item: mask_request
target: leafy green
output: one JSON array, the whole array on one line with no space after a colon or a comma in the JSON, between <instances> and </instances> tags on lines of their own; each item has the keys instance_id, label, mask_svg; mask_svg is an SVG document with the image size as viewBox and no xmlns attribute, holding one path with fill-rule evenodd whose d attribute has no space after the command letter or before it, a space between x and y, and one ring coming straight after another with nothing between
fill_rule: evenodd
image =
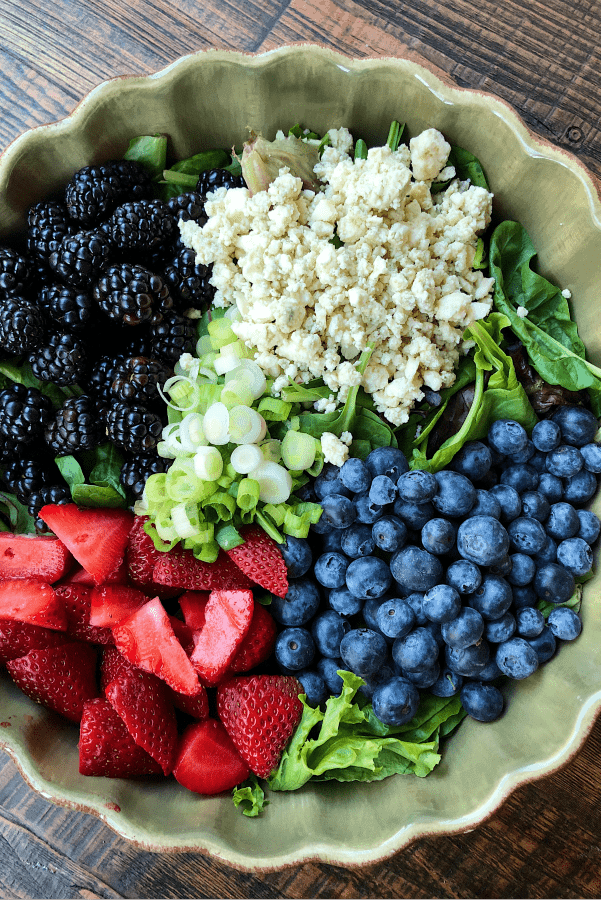
<instances>
[{"instance_id":1,"label":"leafy green","mask_svg":"<svg viewBox=\"0 0 601 900\"><path fill-rule=\"evenodd\" d=\"M489 186L484 172L480 162L475 156L468 151L458 146L451 146L451 148L446 166L453 166L455 169L455 177L463 181L468 180L474 185L482 187L488 190ZM438 193L446 189L449 185L452 179L448 179L441 182L435 182L432 186L431 193Z\"/></svg>"},{"instance_id":2,"label":"leafy green","mask_svg":"<svg viewBox=\"0 0 601 900\"><path fill-rule=\"evenodd\" d=\"M393 152L397 150L401 140L405 126L405 123L400 123L394 119L391 123L387 139L387 144Z\"/></svg>"},{"instance_id":3,"label":"leafy green","mask_svg":"<svg viewBox=\"0 0 601 900\"><path fill-rule=\"evenodd\" d=\"M157 179L161 174L166 166L167 146L167 135L158 133L153 135L144 135L133 138L130 142L127 150L124 155L125 159L138 162L148 173L153 179Z\"/></svg>"},{"instance_id":4,"label":"leafy green","mask_svg":"<svg viewBox=\"0 0 601 900\"><path fill-rule=\"evenodd\" d=\"M55 462L63 478L71 489L78 485L85 484L85 476L80 464L71 454L70 456L56 457Z\"/></svg>"},{"instance_id":5,"label":"leafy green","mask_svg":"<svg viewBox=\"0 0 601 900\"><path fill-rule=\"evenodd\" d=\"M235 806L241 808L244 815L248 817L257 817L269 803L265 798L264 792L256 776L252 773L247 780L233 790L232 798Z\"/></svg>"},{"instance_id":6,"label":"leafy green","mask_svg":"<svg viewBox=\"0 0 601 900\"><path fill-rule=\"evenodd\" d=\"M232 161L231 155L223 149L211 149L199 153L175 163L170 168L162 170L162 178L158 183L160 187L162 198L166 200L173 196L195 190L199 177L202 172L216 168L226 168Z\"/></svg>"},{"instance_id":7,"label":"leafy green","mask_svg":"<svg viewBox=\"0 0 601 900\"><path fill-rule=\"evenodd\" d=\"M536 605L536 608L541 611L545 619L547 619L551 611L556 608L563 606L571 608L576 612L580 611L582 599L583 587L583 583L577 583L574 591L569 600L564 603L557 604L539 599Z\"/></svg>"},{"instance_id":8,"label":"leafy green","mask_svg":"<svg viewBox=\"0 0 601 900\"><path fill-rule=\"evenodd\" d=\"M120 481L120 472L124 459L120 451L112 443L105 443L91 451L80 454L79 460L72 456L55 457L55 462L71 491L71 495L74 502L86 507L127 507L127 498L126 493Z\"/></svg>"},{"instance_id":9,"label":"leafy green","mask_svg":"<svg viewBox=\"0 0 601 900\"><path fill-rule=\"evenodd\" d=\"M0 492L0 531L11 531L22 534L32 534L36 532L35 521L26 508L14 495L4 492Z\"/></svg>"}]
</instances>

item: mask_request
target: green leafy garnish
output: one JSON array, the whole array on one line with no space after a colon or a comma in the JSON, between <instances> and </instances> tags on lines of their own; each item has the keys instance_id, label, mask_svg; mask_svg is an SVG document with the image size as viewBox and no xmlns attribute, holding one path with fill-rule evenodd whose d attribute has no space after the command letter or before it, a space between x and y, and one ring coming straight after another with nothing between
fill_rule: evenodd
<instances>
[{"instance_id":1,"label":"green leafy garnish","mask_svg":"<svg viewBox=\"0 0 601 900\"><path fill-rule=\"evenodd\" d=\"M79 459L69 455L55 458L55 462L70 489L73 501L83 506L120 508L128 506L126 493L120 481L120 472L124 459L120 451L112 443L105 443L90 451L79 454Z\"/></svg>"},{"instance_id":2,"label":"green leafy garnish","mask_svg":"<svg viewBox=\"0 0 601 900\"><path fill-rule=\"evenodd\" d=\"M12 494L4 492L0 492L0 531L11 531L18 534L32 534L36 533L35 522L34 518L30 515L26 507Z\"/></svg>"},{"instance_id":3,"label":"green leafy garnish","mask_svg":"<svg viewBox=\"0 0 601 900\"><path fill-rule=\"evenodd\" d=\"M484 172L480 162L475 156L468 151L458 146L452 146L446 165L455 167L455 174L454 178L464 181L469 180L473 185L489 189L488 183ZM446 189L453 179L449 179L439 182L434 182L431 188L431 193L438 193Z\"/></svg>"},{"instance_id":4,"label":"green leafy garnish","mask_svg":"<svg viewBox=\"0 0 601 900\"><path fill-rule=\"evenodd\" d=\"M161 134L138 136L130 141L128 148L124 155L125 159L138 162L148 173L155 180L160 176L166 165L168 135Z\"/></svg>"},{"instance_id":5,"label":"green leafy garnish","mask_svg":"<svg viewBox=\"0 0 601 900\"><path fill-rule=\"evenodd\" d=\"M247 780L233 790L232 798L235 806L240 807L243 814L248 817L257 817L269 803L265 798L264 792L256 776L251 774Z\"/></svg>"}]
</instances>

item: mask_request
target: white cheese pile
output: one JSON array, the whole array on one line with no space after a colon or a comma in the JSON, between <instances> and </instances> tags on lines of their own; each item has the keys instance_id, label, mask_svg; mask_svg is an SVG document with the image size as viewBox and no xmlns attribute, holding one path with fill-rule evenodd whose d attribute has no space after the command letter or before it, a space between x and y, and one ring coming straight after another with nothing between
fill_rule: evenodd
<instances>
[{"instance_id":1,"label":"white cheese pile","mask_svg":"<svg viewBox=\"0 0 601 900\"><path fill-rule=\"evenodd\" d=\"M455 178L444 192L431 194L432 182L455 176L454 169L444 167L451 148L439 131L428 129L394 152L387 146L369 149L367 160L352 159L352 138L346 129L329 131L333 146L326 147L315 171L325 188L317 194L302 189L301 181L284 169L267 190L251 196L247 188L217 189L206 202L207 223L201 228L194 221L179 222L183 244L195 250L197 263L213 264L212 283L216 288L215 306L237 305L241 317L232 328L249 347L256 348L256 361L274 381L275 394L292 379L300 383L321 376L334 397L325 403L330 408L345 400L351 386L360 383L373 397L377 410L395 426L406 422L413 403L422 398L422 385L437 390L453 383L465 328L491 310L493 280L472 269L477 239L490 221L492 193ZM375 347L362 379L356 368L360 354L371 342ZM335 233L343 243L338 249L330 242Z\"/></svg>"}]
</instances>

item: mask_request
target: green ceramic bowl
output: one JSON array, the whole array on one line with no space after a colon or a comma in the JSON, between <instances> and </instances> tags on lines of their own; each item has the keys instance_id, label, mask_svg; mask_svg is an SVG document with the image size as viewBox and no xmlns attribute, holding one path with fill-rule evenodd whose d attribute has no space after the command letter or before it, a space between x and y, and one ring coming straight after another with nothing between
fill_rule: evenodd
<instances>
[{"instance_id":1,"label":"green ceramic bowl","mask_svg":"<svg viewBox=\"0 0 601 900\"><path fill-rule=\"evenodd\" d=\"M572 157L533 136L510 108L487 94L456 89L425 68L403 59L352 60L314 46L301 46L253 56L214 50L185 57L153 76L116 79L96 87L66 120L34 129L16 140L0 158L0 237L24 226L27 207L59 187L82 165L122 155L131 136L164 131L171 136L173 154L183 158L203 148L241 144L249 127L269 135L298 121L318 131L345 125L369 143L384 143L391 118L407 121L410 134L432 125L480 158L496 197L497 214L523 223L538 249L541 272L572 292L575 315L593 361L601 364L601 329L598 314L599 260L601 256L601 206L593 180ZM448 745L441 764L427 779L397 776L378 783L309 785L294 794L274 795L262 818L248 819L235 810L229 797L203 798L186 791L170 779L153 785L79 776L76 728L29 701L3 676L0 703L1 744L11 753L27 781L42 795L58 803L94 813L125 837L151 850L203 850L242 868L262 870L315 858L350 866L385 858L419 836L465 830L486 818L516 786L560 767L580 748L601 706L601 626L600 579L586 585L582 635L527 681L514 686L506 714L495 724L464 723Z\"/></svg>"}]
</instances>

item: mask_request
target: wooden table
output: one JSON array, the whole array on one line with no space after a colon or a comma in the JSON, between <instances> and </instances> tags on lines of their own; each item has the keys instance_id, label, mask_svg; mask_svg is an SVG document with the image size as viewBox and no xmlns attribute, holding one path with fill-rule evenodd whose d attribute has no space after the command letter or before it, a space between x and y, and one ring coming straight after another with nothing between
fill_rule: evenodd
<instances>
[{"instance_id":1,"label":"wooden table","mask_svg":"<svg viewBox=\"0 0 601 900\"><path fill-rule=\"evenodd\" d=\"M421 57L448 73L459 85L492 91L512 104L535 132L578 155L601 178L601 0L408 0L108 0L0 0L0 33L2 37L0 148L30 126L61 118L92 88L111 75L151 73L191 50L218 47L258 53L291 42L317 42L358 57L387 55ZM137 849L90 816L58 808L40 799L28 788L7 756L0 753L0 893L3 898L122 897L587 897L601 897L601 721L597 723L580 752L563 771L517 790L489 820L467 834L419 840L387 862L355 870L313 863L262 875L244 874L200 854L159 855Z\"/></svg>"}]
</instances>

